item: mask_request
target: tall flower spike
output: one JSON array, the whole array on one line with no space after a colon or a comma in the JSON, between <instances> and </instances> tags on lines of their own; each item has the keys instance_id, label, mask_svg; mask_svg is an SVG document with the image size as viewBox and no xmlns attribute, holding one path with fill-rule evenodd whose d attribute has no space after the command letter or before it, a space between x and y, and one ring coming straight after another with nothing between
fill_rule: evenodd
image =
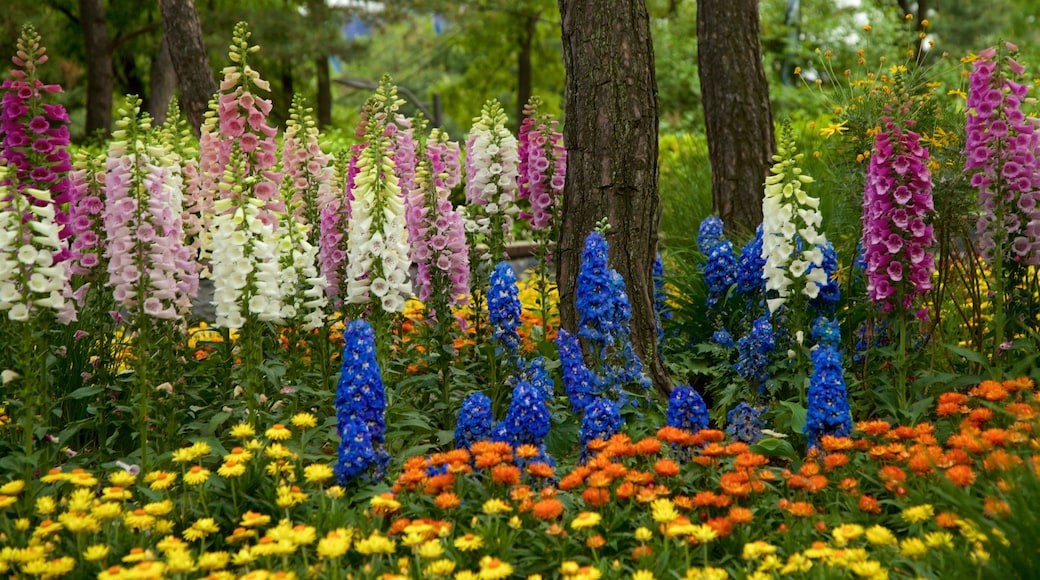
<instances>
[{"instance_id":1,"label":"tall flower spike","mask_svg":"<svg viewBox=\"0 0 1040 580\"><path fill-rule=\"evenodd\" d=\"M375 353L375 338L371 327L366 320L355 320L348 323L344 331L344 345L342 371L335 402L337 412L338 430L341 440L336 471L340 481L345 482L370 469L376 479L380 478L389 458L384 448L386 395Z\"/></svg>"},{"instance_id":2,"label":"tall flower spike","mask_svg":"<svg viewBox=\"0 0 1040 580\"><path fill-rule=\"evenodd\" d=\"M700 229L699 244L706 257L706 262L704 266L704 277L708 288L707 307L712 308L724 298L735 281L736 275L736 258L733 251L732 242L725 238L722 229L722 221L715 217L710 217L705 220L706 226L703 222Z\"/></svg>"},{"instance_id":3,"label":"tall flower spike","mask_svg":"<svg viewBox=\"0 0 1040 580\"><path fill-rule=\"evenodd\" d=\"M563 144L562 134L558 131L558 121L546 113L539 113L538 108L544 103L537 97L532 97L524 110L525 117L519 131L519 199L524 204L519 217L527 221L533 233L546 232L550 239L555 239L555 233L559 226L562 196L566 172L566 150Z\"/></svg>"},{"instance_id":4,"label":"tall flower spike","mask_svg":"<svg viewBox=\"0 0 1040 580\"><path fill-rule=\"evenodd\" d=\"M622 425L622 420L619 406L611 400L603 397L596 397L586 408L582 420L580 431L580 437L582 448L581 461L588 460L589 444L595 440L607 440L619 432Z\"/></svg>"},{"instance_id":5,"label":"tall flower spike","mask_svg":"<svg viewBox=\"0 0 1040 580\"><path fill-rule=\"evenodd\" d=\"M182 213L182 178L178 156L157 139L148 116L140 113L140 98L131 95L120 110L106 160L104 225L107 239L105 254L108 264L108 284L118 305L150 317L172 320L185 316L198 289L196 263L183 243Z\"/></svg>"},{"instance_id":6,"label":"tall flower spike","mask_svg":"<svg viewBox=\"0 0 1040 580\"><path fill-rule=\"evenodd\" d=\"M812 334L817 339L817 345L812 352L812 360L814 368L807 394L808 406L805 425L802 432L807 436L809 449L817 447L821 436L828 435L839 437L846 437L850 435L852 423L842 367L841 356L837 349L840 338L837 322L821 317L814 321Z\"/></svg>"},{"instance_id":7,"label":"tall flower spike","mask_svg":"<svg viewBox=\"0 0 1040 580\"><path fill-rule=\"evenodd\" d=\"M550 427L550 417L544 396L541 390L522 379L513 390L512 397L506 416L500 425L495 428L496 439L506 442L515 447L521 445L543 446Z\"/></svg>"},{"instance_id":8,"label":"tall flower spike","mask_svg":"<svg viewBox=\"0 0 1040 580\"><path fill-rule=\"evenodd\" d=\"M929 152L921 143L919 134L911 130L912 122L905 122L906 129L889 117L882 120L883 130L877 134L867 173L863 207L863 243L866 262L867 290L870 299L880 304L886 313L896 309L910 309L916 298L932 288L931 276L935 269L932 251L934 240L931 218L934 213L930 172L927 165Z\"/></svg>"},{"instance_id":9,"label":"tall flower spike","mask_svg":"<svg viewBox=\"0 0 1040 580\"><path fill-rule=\"evenodd\" d=\"M822 220L819 210L819 199L811 196L801 187L814 181L811 177L803 174L799 164L803 156L797 150L790 125L785 123L778 140L778 154L773 156L772 175L766 178L763 202L763 232L762 255L765 259L763 274L766 290L770 295L766 302L770 312L774 312L790 298L793 291L812 298L818 294L820 286L827 283L822 266L823 257L820 248L828 240L819 230ZM803 249L797 250L799 238ZM810 271L810 266L818 267Z\"/></svg>"},{"instance_id":10,"label":"tall flower spike","mask_svg":"<svg viewBox=\"0 0 1040 580\"><path fill-rule=\"evenodd\" d=\"M344 302L346 289L346 281L349 277L347 257L349 246L351 189L357 172L356 165L358 154L363 148L363 144L354 145L349 151L340 151L335 160L332 186L324 197L320 199L320 220L319 261L321 274L328 284L326 292L334 307L340 308Z\"/></svg>"},{"instance_id":11,"label":"tall flower spike","mask_svg":"<svg viewBox=\"0 0 1040 580\"><path fill-rule=\"evenodd\" d=\"M522 313L522 307L519 299L515 273L510 265L505 262L500 262L495 268L491 275L491 287L487 299L488 305L489 319L494 329L494 337L504 348L508 356L513 357L517 356L519 352L520 337L517 331Z\"/></svg>"},{"instance_id":12,"label":"tall flower spike","mask_svg":"<svg viewBox=\"0 0 1040 580\"><path fill-rule=\"evenodd\" d=\"M485 394L477 392L469 395L463 402L458 416L455 434L455 444L457 448L469 448L474 442L491 440L493 427L492 401Z\"/></svg>"},{"instance_id":13,"label":"tall flower spike","mask_svg":"<svg viewBox=\"0 0 1040 580\"><path fill-rule=\"evenodd\" d=\"M993 48L980 51L970 78L970 88L966 105L968 109L965 148L965 170L969 173L972 186L978 189L981 211L976 227L979 248L984 260L992 266L997 260L1008 260L1034 265L1040 264L1040 158L1037 154L1040 138L1035 119L1025 115L1021 107L1026 101L1029 86L1023 65L1015 60L1015 51L1009 43L1007 56Z\"/></svg>"},{"instance_id":14,"label":"tall flower spike","mask_svg":"<svg viewBox=\"0 0 1040 580\"><path fill-rule=\"evenodd\" d=\"M66 264L55 259L64 243L59 236L59 227L55 220L55 211L49 191L27 188L18 193L7 181L9 169L0 164L0 312L6 312L10 320L24 322L39 314L42 308L52 310L59 314L65 309L66 301L63 291L67 286Z\"/></svg>"},{"instance_id":15,"label":"tall flower spike","mask_svg":"<svg viewBox=\"0 0 1040 580\"><path fill-rule=\"evenodd\" d=\"M393 144L388 135L388 119L393 118L402 102L388 76L384 77L375 95L366 102L362 120L367 145L359 154L351 204L352 221L349 236L347 300L352 303L362 304L376 301L385 312L403 312L406 300L412 291L408 275L410 267L408 234L406 228L405 209L393 158Z\"/></svg>"},{"instance_id":16,"label":"tall flower spike","mask_svg":"<svg viewBox=\"0 0 1040 580\"><path fill-rule=\"evenodd\" d=\"M708 410L702 397L692 386L682 385L674 388L669 396L666 424L671 427L679 428L690 433L695 433L708 427L709 416Z\"/></svg>"},{"instance_id":17,"label":"tall flower spike","mask_svg":"<svg viewBox=\"0 0 1040 580\"><path fill-rule=\"evenodd\" d=\"M105 186L105 155L95 155L85 149L79 149L76 154L70 180L73 190L74 203L70 204L71 250L72 257L69 266L72 275L79 277L79 283L92 284L100 281L102 275L107 277L107 268L103 256L105 235L102 214L104 210Z\"/></svg>"},{"instance_id":18,"label":"tall flower spike","mask_svg":"<svg viewBox=\"0 0 1040 580\"><path fill-rule=\"evenodd\" d=\"M479 117L475 118L466 143L466 191L467 211L466 229L477 241L482 242L482 249L474 260L487 267L505 258L504 252L514 217L519 211L516 205L518 185L518 146L516 138L510 133L506 125L507 117L499 102L492 99L485 104Z\"/></svg>"}]
</instances>

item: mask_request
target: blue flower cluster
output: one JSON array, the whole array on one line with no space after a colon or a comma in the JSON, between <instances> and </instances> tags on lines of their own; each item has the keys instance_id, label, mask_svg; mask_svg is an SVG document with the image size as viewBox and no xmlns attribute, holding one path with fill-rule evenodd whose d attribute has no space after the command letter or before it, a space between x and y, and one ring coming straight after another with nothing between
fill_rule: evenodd
<instances>
[{"instance_id":1,"label":"blue flower cluster","mask_svg":"<svg viewBox=\"0 0 1040 580\"><path fill-rule=\"evenodd\" d=\"M675 387L670 394L667 412L666 425L680 429L691 433L696 433L708 427L709 417L708 410L702 397L693 387L686 385Z\"/></svg>"},{"instance_id":2,"label":"blue flower cluster","mask_svg":"<svg viewBox=\"0 0 1040 580\"><path fill-rule=\"evenodd\" d=\"M707 254L708 249L723 240L723 223L721 219L715 216L710 216L702 221L699 227L697 239L696 241L701 252Z\"/></svg>"},{"instance_id":3,"label":"blue flower cluster","mask_svg":"<svg viewBox=\"0 0 1040 580\"><path fill-rule=\"evenodd\" d=\"M543 396L547 401L552 399L555 395L555 385L548 371L545 366L546 360L544 356L539 356L527 361L520 359L518 372L515 380L525 380L541 392ZM511 376L509 381L514 380Z\"/></svg>"},{"instance_id":4,"label":"blue flower cluster","mask_svg":"<svg viewBox=\"0 0 1040 580\"><path fill-rule=\"evenodd\" d=\"M818 346L837 349L840 343L841 338L839 325L836 320L830 320L821 316L814 320L811 327L811 335Z\"/></svg>"},{"instance_id":5,"label":"blue flower cluster","mask_svg":"<svg viewBox=\"0 0 1040 580\"><path fill-rule=\"evenodd\" d=\"M807 438L810 449L818 446L820 437L827 435L842 437L850 435L852 423L843 372L841 355L836 347L837 341L834 337L839 331L836 322L820 317L813 323L813 334L822 338L812 352L813 372L808 390L808 407L805 425L803 431Z\"/></svg>"},{"instance_id":6,"label":"blue flower cluster","mask_svg":"<svg viewBox=\"0 0 1040 580\"><path fill-rule=\"evenodd\" d=\"M822 314L833 314L840 299L840 288L838 284L837 274L839 267L838 259L836 251L831 243L827 241L826 245L818 246L821 250L823 255L822 267L827 277L827 283L822 285L818 284L819 290L817 297L811 300L810 304L816 311ZM818 267L811 265L809 269L810 273Z\"/></svg>"},{"instance_id":7,"label":"blue flower cluster","mask_svg":"<svg viewBox=\"0 0 1040 580\"><path fill-rule=\"evenodd\" d=\"M512 355L517 355L519 347L520 339L518 332L522 311L522 307L519 299L515 273L510 265L504 261L497 264L490 277L490 287L487 297L487 303L490 321L494 330L494 338L505 347L506 351Z\"/></svg>"},{"instance_id":8,"label":"blue flower cluster","mask_svg":"<svg viewBox=\"0 0 1040 580\"><path fill-rule=\"evenodd\" d=\"M743 401L727 413L727 425L725 431L733 440L751 444L756 442L761 438L765 420L762 416L763 408L753 406Z\"/></svg>"},{"instance_id":9,"label":"blue flower cluster","mask_svg":"<svg viewBox=\"0 0 1040 580\"><path fill-rule=\"evenodd\" d=\"M742 248L740 256L737 262L735 280L737 292L743 295L749 295L761 293L765 288L765 281L762 276L766 260L762 253L763 247L763 228L759 223L755 237Z\"/></svg>"},{"instance_id":10,"label":"blue flower cluster","mask_svg":"<svg viewBox=\"0 0 1040 580\"><path fill-rule=\"evenodd\" d=\"M587 367L584 361L580 344L576 336L565 329L560 329L557 336L556 341L558 347L565 390L571 403L573 413L579 415L593 400L598 391L598 387L594 373Z\"/></svg>"},{"instance_id":11,"label":"blue flower cluster","mask_svg":"<svg viewBox=\"0 0 1040 580\"><path fill-rule=\"evenodd\" d=\"M741 377L757 387L760 392L765 389L765 384L768 378L768 355L775 347L775 339L772 325L767 313L754 321L752 328L748 334L738 340L738 361L734 364L734 368Z\"/></svg>"},{"instance_id":12,"label":"blue flower cluster","mask_svg":"<svg viewBox=\"0 0 1040 580\"><path fill-rule=\"evenodd\" d=\"M606 440L619 432L622 422L619 406L611 400L603 397L596 397L594 401L587 406L581 423L580 436L582 447L582 460L587 460L588 444L597 439Z\"/></svg>"},{"instance_id":13,"label":"blue flower cluster","mask_svg":"<svg viewBox=\"0 0 1040 580\"><path fill-rule=\"evenodd\" d=\"M384 451L386 394L379 368L376 361L373 330L365 320L356 320L348 323L344 331L343 363L335 403L340 438L339 460L335 469L340 482L344 483L371 468L375 479L379 479L389 460L389 455Z\"/></svg>"},{"instance_id":14,"label":"blue flower cluster","mask_svg":"<svg viewBox=\"0 0 1040 580\"><path fill-rule=\"evenodd\" d=\"M608 266L608 244L600 232L594 231L586 238L579 271L576 281L576 306L579 316L579 336L590 341L596 348L601 349L613 344L619 338L627 339L631 310L622 276Z\"/></svg>"},{"instance_id":15,"label":"blue flower cluster","mask_svg":"<svg viewBox=\"0 0 1040 580\"><path fill-rule=\"evenodd\" d=\"M489 397L482 393L478 392L471 394L464 399L458 416L455 433L455 445L459 448L468 448L477 441L490 440L492 436L493 416L492 403Z\"/></svg>"},{"instance_id":16,"label":"blue flower cluster","mask_svg":"<svg viewBox=\"0 0 1040 580\"><path fill-rule=\"evenodd\" d=\"M715 331L712 336L712 341L723 348L732 349L735 345L733 338L726 328L722 328L722 329Z\"/></svg>"},{"instance_id":17,"label":"blue flower cluster","mask_svg":"<svg viewBox=\"0 0 1040 580\"><path fill-rule=\"evenodd\" d=\"M522 379L513 390L512 397L505 419L494 427L493 439L508 443L514 447L527 444L539 447L543 446L550 427L550 417L542 391Z\"/></svg>"},{"instance_id":18,"label":"blue flower cluster","mask_svg":"<svg viewBox=\"0 0 1040 580\"><path fill-rule=\"evenodd\" d=\"M708 248L706 254L706 262L704 268L704 275L705 281L708 286L708 296L705 304L710 308L714 307L727 293L735 281L736 259L734 255L732 243L728 240L722 240Z\"/></svg>"}]
</instances>

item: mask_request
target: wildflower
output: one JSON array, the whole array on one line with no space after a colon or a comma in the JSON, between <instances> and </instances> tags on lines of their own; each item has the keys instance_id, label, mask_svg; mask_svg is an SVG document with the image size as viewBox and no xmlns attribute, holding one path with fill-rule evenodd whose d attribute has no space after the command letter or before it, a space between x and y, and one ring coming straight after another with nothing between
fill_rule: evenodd
<instances>
[{"instance_id":1,"label":"wildflower","mask_svg":"<svg viewBox=\"0 0 1040 580\"><path fill-rule=\"evenodd\" d=\"M705 254L706 260L704 267L704 278L708 288L708 296L706 302L708 308L714 307L726 294L735 281L737 259L734 255L732 243L722 236L722 221L715 217L710 217L705 220L711 220L710 225L706 227L703 223L701 229L705 230L705 236L699 236L705 245L700 245L701 252Z\"/></svg>"},{"instance_id":2,"label":"wildflower","mask_svg":"<svg viewBox=\"0 0 1040 580\"><path fill-rule=\"evenodd\" d=\"M487 296L487 303L489 319L494 329L494 337L505 349L509 356L517 356L520 338L517 332L522 312L515 275L511 266L506 262L499 262L491 274L491 286Z\"/></svg>"},{"instance_id":3,"label":"wildflower","mask_svg":"<svg viewBox=\"0 0 1040 580\"><path fill-rule=\"evenodd\" d=\"M449 559L441 559L433 562L426 566L423 570L424 575L428 577L447 577L453 572L456 566L455 562Z\"/></svg>"},{"instance_id":4,"label":"wildflower","mask_svg":"<svg viewBox=\"0 0 1040 580\"><path fill-rule=\"evenodd\" d=\"M602 519L602 516L596 512L582 511L572 521L570 525L571 528L576 530L589 528L598 525Z\"/></svg>"},{"instance_id":5,"label":"wildflower","mask_svg":"<svg viewBox=\"0 0 1040 580\"><path fill-rule=\"evenodd\" d=\"M276 423L264 433L268 439L276 441L282 441L290 438L292 434L290 430L280 423Z\"/></svg>"},{"instance_id":6,"label":"wildflower","mask_svg":"<svg viewBox=\"0 0 1040 580\"><path fill-rule=\"evenodd\" d=\"M384 386L375 357L374 333L365 320L353 320L344 329L344 347L342 375L337 388L336 404L340 438L339 459L335 469L341 484L369 469L378 480L390 457L383 448L385 427L384 412L386 403Z\"/></svg>"},{"instance_id":7,"label":"wildflower","mask_svg":"<svg viewBox=\"0 0 1040 580\"><path fill-rule=\"evenodd\" d=\"M512 226L513 217L519 212L516 201L519 184L519 155L517 142L506 126L507 118L500 104L495 100L489 100L482 108L481 115L473 120L473 125L467 137L465 162L467 207L465 216L466 230L473 241L482 241L485 249L470 259L485 268L503 259L505 244Z\"/></svg>"},{"instance_id":8,"label":"wildflower","mask_svg":"<svg viewBox=\"0 0 1040 580\"><path fill-rule=\"evenodd\" d=\"M655 521L661 523L669 523L677 519L679 515L675 508L674 504L667 498L660 498L651 503L652 516Z\"/></svg>"},{"instance_id":9,"label":"wildflower","mask_svg":"<svg viewBox=\"0 0 1040 580\"><path fill-rule=\"evenodd\" d=\"M475 392L467 396L461 407L455 433L456 447L470 447L475 441L491 440L493 417L490 398L479 392Z\"/></svg>"},{"instance_id":10,"label":"wildflower","mask_svg":"<svg viewBox=\"0 0 1040 580\"><path fill-rule=\"evenodd\" d=\"M840 135L848 129L848 120L846 119L837 124L833 123L822 129L820 131L821 136L828 138L836 134ZM869 31L869 26L867 28Z\"/></svg>"},{"instance_id":11,"label":"wildflower","mask_svg":"<svg viewBox=\"0 0 1040 580\"><path fill-rule=\"evenodd\" d=\"M708 427L708 411L702 397L693 387L686 385L674 387L669 396L666 424L690 433L695 433Z\"/></svg>"},{"instance_id":12,"label":"wildflower","mask_svg":"<svg viewBox=\"0 0 1040 580\"><path fill-rule=\"evenodd\" d=\"M18 480L13 480L1 486L0 487L0 495L15 496L19 495L25 486L25 481L20 479Z\"/></svg>"},{"instance_id":13,"label":"wildflower","mask_svg":"<svg viewBox=\"0 0 1040 580\"><path fill-rule=\"evenodd\" d=\"M184 482L190 485L197 486L205 483L208 479L211 472L207 469L203 468L198 465L194 465L184 476Z\"/></svg>"},{"instance_id":14,"label":"wildflower","mask_svg":"<svg viewBox=\"0 0 1040 580\"><path fill-rule=\"evenodd\" d=\"M214 533L219 532L219 527L214 518L199 518L187 529L183 533L185 540L194 541L204 538Z\"/></svg>"},{"instance_id":15,"label":"wildflower","mask_svg":"<svg viewBox=\"0 0 1040 580\"><path fill-rule=\"evenodd\" d=\"M689 568L682 580L726 580L730 577L726 569L714 567L705 567L703 568Z\"/></svg>"},{"instance_id":16,"label":"wildflower","mask_svg":"<svg viewBox=\"0 0 1040 580\"><path fill-rule=\"evenodd\" d=\"M760 392L764 390L769 375L767 367L768 363L768 355L775 347L774 330L767 313L754 321L748 334L738 340L738 359L734 366L734 368L740 376L757 388Z\"/></svg>"},{"instance_id":17,"label":"wildflower","mask_svg":"<svg viewBox=\"0 0 1040 580\"><path fill-rule=\"evenodd\" d=\"M169 489L175 482L177 478L177 474L163 471L153 471L145 476L145 482L149 484L150 488L157 491Z\"/></svg>"},{"instance_id":18,"label":"wildflower","mask_svg":"<svg viewBox=\"0 0 1040 580\"><path fill-rule=\"evenodd\" d=\"M483 547L484 543L482 537L469 533L454 539L454 546L458 549L464 552L473 551L477 550Z\"/></svg>"},{"instance_id":19,"label":"wildflower","mask_svg":"<svg viewBox=\"0 0 1040 580\"><path fill-rule=\"evenodd\" d=\"M367 538L360 540L355 543L355 550L362 555L385 554L392 554L396 549L396 542L384 536L380 535L378 531L373 531L371 535Z\"/></svg>"},{"instance_id":20,"label":"wildflower","mask_svg":"<svg viewBox=\"0 0 1040 580\"><path fill-rule=\"evenodd\" d=\"M497 498L492 498L483 503L482 510L486 514L491 515L512 512L512 507L506 502Z\"/></svg>"},{"instance_id":21,"label":"wildflower","mask_svg":"<svg viewBox=\"0 0 1040 580\"><path fill-rule=\"evenodd\" d=\"M958 487L966 487L972 484L975 480L975 474L970 465L957 465L947 469L945 473L948 480Z\"/></svg>"},{"instance_id":22,"label":"wildflower","mask_svg":"<svg viewBox=\"0 0 1040 580\"><path fill-rule=\"evenodd\" d=\"M709 525L705 524L700 524L702 525L695 526L689 535L691 539L699 543L706 543L710 542L718 537L719 533Z\"/></svg>"},{"instance_id":23,"label":"wildflower","mask_svg":"<svg viewBox=\"0 0 1040 580\"><path fill-rule=\"evenodd\" d=\"M326 559L337 558L344 555L348 551L354 534L349 530L344 528L338 528L328 532L325 537L319 540L317 547L317 553L320 558Z\"/></svg>"},{"instance_id":24,"label":"wildflower","mask_svg":"<svg viewBox=\"0 0 1040 580\"><path fill-rule=\"evenodd\" d=\"M541 235L548 240L553 240L560 223L562 206L561 201L566 171L566 150L563 145L562 135L557 129L558 121L548 114L537 112L542 103L537 97L533 97L524 107L524 118L519 129L518 163L519 183L518 201L525 203L519 217L527 221L536 238Z\"/></svg>"},{"instance_id":25,"label":"wildflower","mask_svg":"<svg viewBox=\"0 0 1040 580\"><path fill-rule=\"evenodd\" d=\"M103 560L107 557L110 551L109 545L101 544L93 544L95 545L88 546L82 554L83 560L91 562L95 562Z\"/></svg>"},{"instance_id":26,"label":"wildflower","mask_svg":"<svg viewBox=\"0 0 1040 580\"><path fill-rule=\"evenodd\" d=\"M255 431L251 425L247 423L240 423L231 429L230 436L239 439L247 439L255 435Z\"/></svg>"},{"instance_id":27,"label":"wildflower","mask_svg":"<svg viewBox=\"0 0 1040 580\"><path fill-rule=\"evenodd\" d=\"M811 356L814 368L809 387L808 394L809 407L803 432L807 435L809 448L818 447L820 437L827 435L844 438L850 434L852 424L849 406L846 395L840 354L837 350L837 341L832 337L837 331L837 322L820 317L813 323L813 334L820 337L818 345L813 351Z\"/></svg>"},{"instance_id":28,"label":"wildflower","mask_svg":"<svg viewBox=\"0 0 1040 580\"><path fill-rule=\"evenodd\" d=\"M498 580L507 578L513 574L513 567L509 564L497 558L487 555L482 557L479 563L480 569L477 576L481 580Z\"/></svg>"},{"instance_id":29,"label":"wildflower","mask_svg":"<svg viewBox=\"0 0 1040 580\"><path fill-rule=\"evenodd\" d=\"M225 478L232 478L241 476L245 473L246 467L244 463L233 460L226 460L217 471L218 475Z\"/></svg>"},{"instance_id":30,"label":"wildflower","mask_svg":"<svg viewBox=\"0 0 1040 580\"><path fill-rule=\"evenodd\" d=\"M754 541L744 544L742 551L742 558L746 560L755 560L765 556L775 554L777 550L777 547L761 540Z\"/></svg>"},{"instance_id":31,"label":"wildflower","mask_svg":"<svg viewBox=\"0 0 1040 580\"><path fill-rule=\"evenodd\" d=\"M761 431L766 421L762 416L763 408L752 406L746 402L742 402L727 413L727 425L725 431L733 440L751 444L757 442L761 437Z\"/></svg>"},{"instance_id":32,"label":"wildflower","mask_svg":"<svg viewBox=\"0 0 1040 580\"><path fill-rule=\"evenodd\" d=\"M911 537L903 539L900 543L900 553L904 556L916 560L924 556L927 552L928 548L920 538Z\"/></svg>"},{"instance_id":33,"label":"wildflower","mask_svg":"<svg viewBox=\"0 0 1040 580\"><path fill-rule=\"evenodd\" d=\"M901 516L906 522L913 524L924 522L932 518L934 514L933 506L929 504L923 504L906 508L902 511Z\"/></svg>"},{"instance_id":34,"label":"wildflower","mask_svg":"<svg viewBox=\"0 0 1040 580\"><path fill-rule=\"evenodd\" d=\"M621 419L618 405L611 400L598 396L585 410L582 420L580 435L582 446L587 454L589 446L595 440L606 440L619 431L621 424Z\"/></svg>"},{"instance_id":35,"label":"wildflower","mask_svg":"<svg viewBox=\"0 0 1040 580\"><path fill-rule=\"evenodd\" d=\"M316 463L305 466L304 471L304 479L309 482L316 483L321 483L333 478L335 474L333 468L327 464L321 463Z\"/></svg>"}]
</instances>

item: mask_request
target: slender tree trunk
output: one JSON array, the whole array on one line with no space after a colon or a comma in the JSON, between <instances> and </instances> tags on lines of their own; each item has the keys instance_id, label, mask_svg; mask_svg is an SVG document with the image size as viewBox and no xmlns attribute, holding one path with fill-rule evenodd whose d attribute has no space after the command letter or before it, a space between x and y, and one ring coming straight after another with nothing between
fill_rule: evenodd
<instances>
[{"instance_id":1,"label":"slender tree trunk","mask_svg":"<svg viewBox=\"0 0 1040 580\"><path fill-rule=\"evenodd\" d=\"M165 122L169 106L177 88L177 77L173 65L167 41L164 35L160 47L160 51L152 63L150 78L150 87L148 103L148 112L157 125Z\"/></svg>"},{"instance_id":2,"label":"slender tree trunk","mask_svg":"<svg viewBox=\"0 0 1040 580\"><path fill-rule=\"evenodd\" d=\"M751 232L762 220L761 202L764 183L775 147L772 115L760 44L758 0L719 0L697 2L697 23L699 72L712 177L713 208L732 230Z\"/></svg>"},{"instance_id":3,"label":"slender tree trunk","mask_svg":"<svg viewBox=\"0 0 1040 580\"><path fill-rule=\"evenodd\" d=\"M108 35L103 0L79 0L80 22L82 27L87 67L87 97L86 132L89 136L99 132L106 138L111 129L114 88L114 76L110 41Z\"/></svg>"},{"instance_id":4,"label":"slender tree trunk","mask_svg":"<svg viewBox=\"0 0 1040 580\"><path fill-rule=\"evenodd\" d=\"M163 21L164 35L167 40L181 95L181 105L196 136L200 134L201 127L208 104L218 87L210 66L202 35L202 31L194 0L158 0Z\"/></svg>"},{"instance_id":5,"label":"slender tree trunk","mask_svg":"<svg viewBox=\"0 0 1040 580\"><path fill-rule=\"evenodd\" d=\"M566 83L564 139L568 157L557 279L560 292L561 325L571 330L576 329L575 285L584 240L599 219L606 217L611 225L607 238L611 246L611 264L624 278L632 310L631 335L634 346L657 389L666 394L672 387L656 349L656 318L653 299L652 267L657 249L660 208L658 189L658 135L659 109L649 18L644 0L558 0L562 18L562 38Z\"/></svg>"},{"instance_id":6,"label":"slender tree trunk","mask_svg":"<svg viewBox=\"0 0 1040 580\"><path fill-rule=\"evenodd\" d=\"M316 105L317 123L320 130L332 125L332 100L329 59L327 55L321 55L315 59L315 63L317 72L317 100Z\"/></svg>"},{"instance_id":7,"label":"slender tree trunk","mask_svg":"<svg viewBox=\"0 0 1040 580\"><path fill-rule=\"evenodd\" d=\"M532 89L532 45L536 30L539 14L528 15L523 29L520 33L520 50L518 54L517 103L516 121L518 128L522 121L525 107L531 97Z\"/></svg>"}]
</instances>

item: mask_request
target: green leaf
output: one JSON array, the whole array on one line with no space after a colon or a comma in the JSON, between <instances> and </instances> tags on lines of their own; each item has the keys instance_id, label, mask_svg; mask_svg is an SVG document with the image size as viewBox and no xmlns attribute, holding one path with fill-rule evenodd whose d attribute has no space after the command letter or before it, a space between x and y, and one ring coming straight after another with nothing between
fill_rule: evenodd
<instances>
[{"instance_id":1,"label":"green leaf","mask_svg":"<svg viewBox=\"0 0 1040 580\"><path fill-rule=\"evenodd\" d=\"M791 428L794 433L802 433L806 422L807 410L797 403L786 401L782 401L780 404L791 412Z\"/></svg>"},{"instance_id":2,"label":"green leaf","mask_svg":"<svg viewBox=\"0 0 1040 580\"><path fill-rule=\"evenodd\" d=\"M210 419L208 423L208 429L209 433L215 433L218 427L227 421L230 417L232 413L222 411L213 415Z\"/></svg>"},{"instance_id":3,"label":"green leaf","mask_svg":"<svg viewBox=\"0 0 1040 580\"><path fill-rule=\"evenodd\" d=\"M951 344L943 344L942 346L951 352L971 362L974 362L983 366L984 367L989 368L989 362L985 356L977 352L967 348Z\"/></svg>"},{"instance_id":4,"label":"green leaf","mask_svg":"<svg viewBox=\"0 0 1040 580\"><path fill-rule=\"evenodd\" d=\"M749 447L751 452L770 457L784 457L793 460L798 460L799 456L789 441L778 438L764 438Z\"/></svg>"},{"instance_id":5,"label":"green leaf","mask_svg":"<svg viewBox=\"0 0 1040 580\"><path fill-rule=\"evenodd\" d=\"M85 386L77 389L68 394L67 397L77 400L82 399L96 395L101 392L101 386Z\"/></svg>"}]
</instances>

